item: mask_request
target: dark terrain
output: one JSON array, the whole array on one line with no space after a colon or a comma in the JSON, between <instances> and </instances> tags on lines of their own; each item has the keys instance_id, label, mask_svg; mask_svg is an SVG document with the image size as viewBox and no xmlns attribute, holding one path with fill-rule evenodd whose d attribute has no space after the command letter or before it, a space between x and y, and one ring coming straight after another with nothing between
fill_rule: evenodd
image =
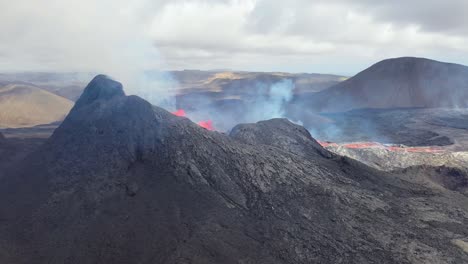
<instances>
[{"instance_id":1,"label":"dark terrain","mask_svg":"<svg viewBox=\"0 0 468 264\"><path fill-rule=\"evenodd\" d=\"M315 137L325 141L341 142L364 141L375 141L383 143L400 144L411 146L446 146L453 150L467 150L468 146L468 110L464 109L436 108L398 108L396 109L362 109L339 113L322 113L320 116L324 118L325 122L305 122L304 126L308 128Z\"/></svg>"},{"instance_id":2,"label":"dark terrain","mask_svg":"<svg viewBox=\"0 0 468 264\"><path fill-rule=\"evenodd\" d=\"M21 160L44 144L54 131L58 127L59 123L51 123L53 124L34 126L36 127L16 128L0 129L0 177L10 168L14 167L17 162Z\"/></svg>"},{"instance_id":3,"label":"dark terrain","mask_svg":"<svg viewBox=\"0 0 468 264\"><path fill-rule=\"evenodd\" d=\"M5 174L8 169L14 167L18 161L20 161L26 157L27 155L36 150L46 141L46 138L36 137L34 136L26 138L6 138L0 131L0 178Z\"/></svg>"},{"instance_id":4,"label":"dark terrain","mask_svg":"<svg viewBox=\"0 0 468 264\"><path fill-rule=\"evenodd\" d=\"M322 148L310 135L307 130L284 119L278 119L236 126L229 135L205 130L186 118L178 117L135 96L125 96L121 84L99 75L87 87L69 114L44 145L10 167L0 179L0 222L0 263L289 263L468 263L468 198L455 189L434 189L406 181L399 172L384 172L371 168L351 159L335 155Z\"/></svg>"}]
</instances>

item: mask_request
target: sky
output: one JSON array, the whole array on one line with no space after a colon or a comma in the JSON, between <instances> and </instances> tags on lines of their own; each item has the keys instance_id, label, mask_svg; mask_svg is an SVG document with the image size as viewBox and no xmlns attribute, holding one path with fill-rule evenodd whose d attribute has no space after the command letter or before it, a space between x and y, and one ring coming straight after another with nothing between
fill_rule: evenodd
<instances>
[{"instance_id":1,"label":"sky","mask_svg":"<svg viewBox=\"0 0 468 264\"><path fill-rule=\"evenodd\" d=\"M79 71L108 72L118 75L146 69L224 69L254 71L270 71L328 73L352 75L385 58L408 56L424 57L468 65L468 0L398 0L386 1L364 0L138 0L131 1L117 0L14 0L0 0L0 71Z\"/></svg>"}]
</instances>

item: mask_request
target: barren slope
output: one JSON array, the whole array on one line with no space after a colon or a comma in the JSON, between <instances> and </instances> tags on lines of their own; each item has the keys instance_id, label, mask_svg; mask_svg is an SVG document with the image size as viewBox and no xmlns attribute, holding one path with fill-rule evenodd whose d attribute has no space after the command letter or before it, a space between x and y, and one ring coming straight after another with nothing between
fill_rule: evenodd
<instances>
[{"instance_id":1,"label":"barren slope","mask_svg":"<svg viewBox=\"0 0 468 264\"><path fill-rule=\"evenodd\" d=\"M50 123L63 119L67 115L73 104L70 100L56 95L36 87L23 85L10 84L0 88L0 127L25 127Z\"/></svg>"}]
</instances>

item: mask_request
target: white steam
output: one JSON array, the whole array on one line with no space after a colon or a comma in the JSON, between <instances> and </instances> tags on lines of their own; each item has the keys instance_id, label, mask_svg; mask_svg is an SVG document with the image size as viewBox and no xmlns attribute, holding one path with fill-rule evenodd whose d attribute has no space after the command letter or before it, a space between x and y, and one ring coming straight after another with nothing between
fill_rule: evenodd
<instances>
[{"instance_id":1,"label":"white steam","mask_svg":"<svg viewBox=\"0 0 468 264\"><path fill-rule=\"evenodd\" d=\"M258 93L250 103L249 110L249 114L250 116L248 121L253 122L274 118L278 118L285 117L285 108L287 104L292 99L293 93L295 86L292 80L288 79L284 79L269 86L261 83L257 84L257 89Z\"/></svg>"},{"instance_id":2,"label":"white steam","mask_svg":"<svg viewBox=\"0 0 468 264\"><path fill-rule=\"evenodd\" d=\"M282 118L286 117L286 109L292 98L295 87L294 81L290 79L284 79L274 82L265 82L259 81L252 84L242 83L240 87L235 86L234 89L226 88L223 92L224 97L232 97L237 99L233 101L227 100L220 100L215 99L209 95L199 94L190 95L187 102L182 102L182 107L186 110L188 117L195 121L206 120L212 120L216 130L223 131L229 131L234 126L240 123L251 123L274 118Z\"/></svg>"},{"instance_id":3,"label":"white steam","mask_svg":"<svg viewBox=\"0 0 468 264\"><path fill-rule=\"evenodd\" d=\"M177 85L170 76L162 74L148 74L148 70L165 68L164 60L156 48L151 36L151 29L155 11L164 1L138 0L134 1L114 0L73 0L67 1L45 0L37 1L17 0L8 2L8 6L0 18L0 29L3 33L0 37L0 67L3 71L78 72L89 72L106 74L123 83L128 94L136 94L150 101L154 104L163 104L167 107L174 108L174 100L169 100L172 96L172 88Z\"/></svg>"}]
</instances>

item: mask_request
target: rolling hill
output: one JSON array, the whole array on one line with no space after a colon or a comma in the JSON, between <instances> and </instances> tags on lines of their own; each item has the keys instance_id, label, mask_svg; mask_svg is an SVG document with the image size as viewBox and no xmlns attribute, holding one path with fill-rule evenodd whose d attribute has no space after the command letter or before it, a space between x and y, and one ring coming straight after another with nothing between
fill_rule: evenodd
<instances>
[{"instance_id":1,"label":"rolling hill","mask_svg":"<svg viewBox=\"0 0 468 264\"><path fill-rule=\"evenodd\" d=\"M69 111L73 105L73 102L65 98L39 88L29 85L11 84L0 87L0 127L28 127L43 124L51 123L63 119Z\"/></svg>"}]
</instances>

